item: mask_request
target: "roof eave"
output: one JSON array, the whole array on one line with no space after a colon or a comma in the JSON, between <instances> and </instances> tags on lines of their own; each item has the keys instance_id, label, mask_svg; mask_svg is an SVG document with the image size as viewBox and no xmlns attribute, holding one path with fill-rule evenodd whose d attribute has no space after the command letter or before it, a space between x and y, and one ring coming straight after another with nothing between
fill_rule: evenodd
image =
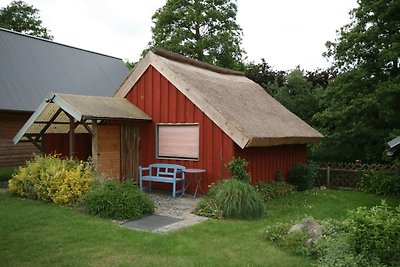
<instances>
[{"instance_id":1,"label":"roof eave","mask_svg":"<svg viewBox=\"0 0 400 267\"><path fill-rule=\"evenodd\" d=\"M17 144L25 134L27 132L29 128L36 120L38 118L42 112L46 107L48 103L46 100L42 102L36 110L31 116L28 120L23 126L17 133L12 140L14 144Z\"/></svg>"},{"instance_id":2,"label":"roof eave","mask_svg":"<svg viewBox=\"0 0 400 267\"><path fill-rule=\"evenodd\" d=\"M323 136L303 137L300 136L296 137L274 137L276 138L268 137L269 138L263 137L257 137L251 138L245 147L263 147L274 146L285 145L306 144L311 144L320 142L322 140Z\"/></svg>"},{"instance_id":3,"label":"roof eave","mask_svg":"<svg viewBox=\"0 0 400 267\"><path fill-rule=\"evenodd\" d=\"M142 75L156 58L156 57L150 50L143 59L139 61L139 62L129 74L117 89L114 94L114 97L120 98L124 98L129 92L134 85L140 78Z\"/></svg>"},{"instance_id":4,"label":"roof eave","mask_svg":"<svg viewBox=\"0 0 400 267\"><path fill-rule=\"evenodd\" d=\"M83 115L82 117L82 121L93 120L107 120L124 121L149 121L153 120L149 117L145 118L136 118L118 117L111 117L97 116L87 115Z\"/></svg>"},{"instance_id":5,"label":"roof eave","mask_svg":"<svg viewBox=\"0 0 400 267\"><path fill-rule=\"evenodd\" d=\"M56 104L61 108L68 114L72 116L75 120L81 122L82 120L83 114L82 114L76 109L61 97L58 96L58 94L54 94L54 96L51 100L52 103Z\"/></svg>"}]
</instances>

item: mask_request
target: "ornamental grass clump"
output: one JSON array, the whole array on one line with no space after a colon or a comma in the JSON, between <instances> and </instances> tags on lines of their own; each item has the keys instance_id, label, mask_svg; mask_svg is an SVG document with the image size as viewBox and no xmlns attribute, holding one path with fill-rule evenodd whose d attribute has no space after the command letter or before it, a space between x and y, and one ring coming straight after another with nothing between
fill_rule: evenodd
<instances>
[{"instance_id":1,"label":"ornamental grass clump","mask_svg":"<svg viewBox=\"0 0 400 267\"><path fill-rule=\"evenodd\" d=\"M264 205L258 193L250 183L251 179L251 175L245 170L249 163L245 159L234 159L228 164L228 168L232 173L232 179L224 180L211 187L207 195L200 202L195 211L197 215L209 217L217 219L227 218L232 219L238 219L251 220L263 217Z\"/></svg>"},{"instance_id":2,"label":"ornamental grass clump","mask_svg":"<svg viewBox=\"0 0 400 267\"><path fill-rule=\"evenodd\" d=\"M260 218L262 217L264 209L263 203L261 199L256 191L251 185L235 179L226 180L220 184L219 189L215 196L215 200L217 204L220 208L224 217L226 218L239 219L244 219L248 220Z\"/></svg>"},{"instance_id":3,"label":"ornamental grass clump","mask_svg":"<svg viewBox=\"0 0 400 267\"><path fill-rule=\"evenodd\" d=\"M43 156L38 156L27 162L26 166L20 167L9 182L9 188L13 193L23 197L45 201L67 206L72 206L77 202L80 197L88 192L96 176L92 164L88 162L79 161L72 159L62 159L56 155L47 155Z\"/></svg>"},{"instance_id":4,"label":"ornamental grass clump","mask_svg":"<svg viewBox=\"0 0 400 267\"><path fill-rule=\"evenodd\" d=\"M229 218L230 219L241 219L250 220L260 218L262 217L264 210L263 202L257 192L250 184L234 179L227 179L211 187L209 193L200 202L195 211L197 215L209 217L217 219Z\"/></svg>"},{"instance_id":5,"label":"ornamental grass clump","mask_svg":"<svg viewBox=\"0 0 400 267\"><path fill-rule=\"evenodd\" d=\"M263 202L253 186L248 183L251 181L251 176L244 170L248 163L242 159L235 159L228 165L232 168L227 167L232 171L232 179L224 180L211 187L207 195L200 202L195 211L197 215L220 219L224 218L239 219L244 219L248 220L260 218L262 217L264 210Z\"/></svg>"}]
</instances>

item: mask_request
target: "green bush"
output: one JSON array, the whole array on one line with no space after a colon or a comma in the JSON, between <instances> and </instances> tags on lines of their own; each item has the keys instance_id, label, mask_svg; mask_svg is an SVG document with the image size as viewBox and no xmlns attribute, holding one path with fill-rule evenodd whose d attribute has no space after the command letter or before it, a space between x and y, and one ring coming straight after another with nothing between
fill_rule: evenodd
<instances>
[{"instance_id":1,"label":"green bush","mask_svg":"<svg viewBox=\"0 0 400 267\"><path fill-rule=\"evenodd\" d=\"M312 256L318 259L318 266L397 266L400 261L400 206L395 209L389 208L383 201L381 205L368 209L364 207L359 208L348 213L348 217L342 221L329 219L320 222L322 228L323 234L320 238L316 239L312 247L303 246L307 237L300 234L296 235L288 234L288 231L293 224L278 224L269 226L263 231L263 236L267 241L271 242L284 249L296 254Z\"/></svg>"},{"instance_id":2,"label":"green bush","mask_svg":"<svg viewBox=\"0 0 400 267\"><path fill-rule=\"evenodd\" d=\"M230 178L234 179L248 183L252 182L251 181L251 176L246 170L248 163L246 160L239 158L233 158L228 164L228 170L232 173L232 177Z\"/></svg>"},{"instance_id":3,"label":"green bush","mask_svg":"<svg viewBox=\"0 0 400 267\"><path fill-rule=\"evenodd\" d=\"M302 231L288 234L289 230L293 224L285 223L277 223L277 224L266 227L262 233L263 237L265 240L273 243L279 247L294 254L298 255L309 256L311 253L311 249L305 244L308 239L306 232Z\"/></svg>"},{"instance_id":4,"label":"green bush","mask_svg":"<svg viewBox=\"0 0 400 267\"><path fill-rule=\"evenodd\" d=\"M354 211L349 211L349 239L350 245L354 248L357 253L364 255L367 259L374 260L378 260L382 264L393 266L400 263L400 206L395 209L390 209L384 201L380 206L376 206L368 210L367 208L361 207Z\"/></svg>"},{"instance_id":5,"label":"green bush","mask_svg":"<svg viewBox=\"0 0 400 267\"><path fill-rule=\"evenodd\" d=\"M288 182L293 185L295 186L298 191L304 191L313 188L318 177L318 165L315 163L312 162L308 163L297 163L294 168L289 173L288 178Z\"/></svg>"},{"instance_id":6,"label":"green bush","mask_svg":"<svg viewBox=\"0 0 400 267\"><path fill-rule=\"evenodd\" d=\"M154 213L154 203L145 193L141 192L135 184L130 181L122 182L110 181L105 181L102 185L101 185L88 192L83 198L83 203L85 211L89 214L106 218L121 220L138 218L144 215Z\"/></svg>"},{"instance_id":7,"label":"green bush","mask_svg":"<svg viewBox=\"0 0 400 267\"><path fill-rule=\"evenodd\" d=\"M318 259L318 266L330 267L331 266L360 266L359 264L362 260L362 256L358 255L350 245L348 239L348 230L349 225L347 220L342 221L338 220L329 219L320 222L323 232L323 236L315 241L314 245L311 249L311 254ZM365 266L367 265L360 265Z\"/></svg>"},{"instance_id":8,"label":"green bush","mask_svg":"<svg viewBox=\"0 0 400 267\"><path fill-rule=\"evenodd\" d=\"M95 179L95 175L93 167L90 163L69 159L61 159L57 156L38 156L27 162L26 167L19 167L18 171L15 173L9 181L9 187L11 191L19 196L51 202L58 204L70 206L74 205L81 196L88 192L92 183Z\"/></svg>"},{"instance_id":9,"label":"green bush","mask_svg":"<svg viewBox=\"0 0 400 267\"><path fill-rule=\"evenodd\" d=\"M3 181L7 181L11 179L14 172L15 173L17 169L17 167L3 167L1 168L0 169L0 182Z\"/></svg>"},{"instance_id":10,"label":"green bush","mask_svg":"<svg viewBox=\"0 0 400 267\"><path fill-rule=\"evenodd\" d=\"M370 170L365 172L364 172L357 186L357 189L364 192L367 192L379 195L400 195L400 173L389 173L381 171Z\"/></svg>"},{"instance_id":11,"label":"green bush","mask_svg":"<svg viewBox=\"0 0 400 267\"><path fill-rule=\"evenodd\" d=\"M294 186L283 181L270 181L268 182L259 182L256 186L256 190L259 194L261 198L264 202L268 202L272 200L273 199L281 197L286 196L296 191Z\"/></svg>"},{"instance_id":12,"label":"green bush","mask_svg":"<svg viewBox=\"0 0 400 267\"><path fill-rule=\"evenodd\" d=\"M262 216L264 209L263 203L257 192L255 190L250 184L234 179L228 179L230 180L225 180L214 186L210 190L208 195L200 202L195 211L196 214L215 218L249 219L256 219Z\"/></svg>"},{"instance_id":13,"label":"green bush","mask_svg":"<svg viewBox=\"0 0 400 267\"><path fill-rule=\"evenodd\" d=\"M322 226L324 233L323 237L316 242L314 250L319 259L319 266L397 266L400 261L400 207L393 209L389 208L384 201L382 204L369 209L361 207L348 213L348 218L343 221L339 221L331 220L322 222Z\"/></svg>"}]
</instances>

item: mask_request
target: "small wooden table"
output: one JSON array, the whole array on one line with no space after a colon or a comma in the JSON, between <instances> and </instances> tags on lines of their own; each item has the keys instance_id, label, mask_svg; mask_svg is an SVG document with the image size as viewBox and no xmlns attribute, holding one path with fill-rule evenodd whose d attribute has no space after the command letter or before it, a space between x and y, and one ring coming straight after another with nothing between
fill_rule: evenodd
<instances>
[{"instance_id":1,"label":"small wooden table","mask_svg":"<svg viewBox=\"0 0 400 267\"><path fill-rule=\"evenodd\" d=\"M192 179L194 179L196 183L196 187L195 192L193 196L193 198L195 198L200 187L200 189L201 189L200 185L203 177L203 173L207 172L206 171L205 169L197 169L191 168L193 169L188 168L183 170L186 174L192 174L192 176L189 180L186 186L185 190L186 192L186 190L192 182Z\"/></svg>"}]
</instances>

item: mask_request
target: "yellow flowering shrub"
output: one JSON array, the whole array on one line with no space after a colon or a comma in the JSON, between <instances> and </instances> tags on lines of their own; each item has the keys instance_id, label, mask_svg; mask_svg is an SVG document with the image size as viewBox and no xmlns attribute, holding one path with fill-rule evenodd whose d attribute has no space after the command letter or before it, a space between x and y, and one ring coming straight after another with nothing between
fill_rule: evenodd
<instances>
[{"instance_id":1,"label":"yellow flowering shrub","mask_svg":"<svg viewBox=\"0 0 400 267\"><path fill-rule=\"evenodd\" d=\"M95 179L95 173L93 167L90 163L71 159L62 159L55 155L49 155L45 156L39 156L28 162L25 167L20 167L16 173L9 182L9 187L11 191L20 196L52 202L63 205L70 206L76 203L80 196L88 192L92 183Z\"/></svg>"}]
</instances>

